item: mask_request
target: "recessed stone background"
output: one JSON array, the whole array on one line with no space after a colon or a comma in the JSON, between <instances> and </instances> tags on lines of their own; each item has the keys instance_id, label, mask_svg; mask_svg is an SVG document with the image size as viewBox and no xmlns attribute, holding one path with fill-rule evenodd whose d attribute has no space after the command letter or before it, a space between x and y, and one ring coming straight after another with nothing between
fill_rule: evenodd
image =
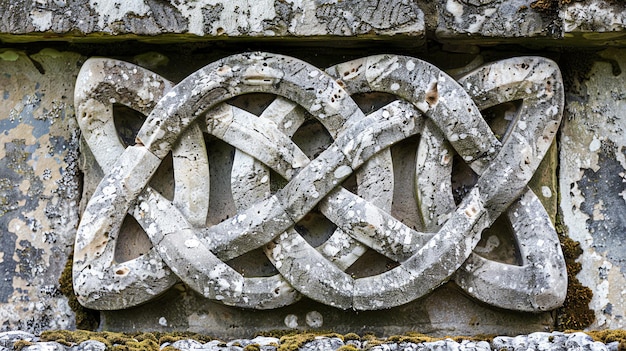
<instances>
[{"instance_id":1,"label":"recessed stone background","mask_svg":"<svg viewBox=\"0 0 626 351\"><path fill-rule=\"evenodd\" d=\"M590 328L608 328L617 329L626 327L626 251L625 247L626 231L626 106L624 88L625 50L607 49L579 63L581 75L573 77L560 140L559 175L561 206L570 237L580 242L583 252L581 259L583 269L578 276L583 284L591 288L594 294L590 307L596 312L596 320Z\"/></svg>"},{"instance_id":2,"label":"recessed stone background","mask_svg":"<svg viewBox=\"0 0 626 351\"><path fill-rule=\"evenodd\" d=\"M37 331L52 328L73 328L74 317L59 289L58 280L72 249L73 234L78 222L78 207L82 179L78 165L79 137L73 109L73 90L75 77L83 59L79 54L46 49L31 55L11 49L2 49L0 53L0 84L3 96L0 105L0 238L0 317L2 330L21 329Z\"/></svg>"}]
</instances>

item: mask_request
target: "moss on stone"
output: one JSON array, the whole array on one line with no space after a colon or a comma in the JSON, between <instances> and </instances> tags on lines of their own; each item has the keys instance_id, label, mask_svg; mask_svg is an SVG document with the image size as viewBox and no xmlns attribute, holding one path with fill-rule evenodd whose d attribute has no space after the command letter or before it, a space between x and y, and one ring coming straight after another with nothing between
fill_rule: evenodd
<instances>
[{"instance_id":1,"label":"moss on stone","mask_svg":"<svg viewBox=\"0 0 626 351\"><path fill-rule=\"evenodd\" d=\"M191 339L204 343L214 340L216 339L212 337L207 335L190 332L180 331L176 332L156 332L152 333L158 338L160 345L167 342L172 343L176 341L182 340Z\"/></svg>"},{"instance_id":2,"label":"moss on stone","mask_svg":"<svg viewBox=\"0 0 626 351\"><path fill-rule=\"evenodd\" d=\"M345 345L340 347L335 351L358 351L359 349L355 346L351 344L347 344L349 345Z\"/></svg>"},{"instance_id":3,"label":"moss on stone","mask_svg":"<svg viewBox=\"0 0 626 351\"><path fill-rule=\"evenodd\" d=\"M383 342L411 343L417 343L430 342L440 340L440 338L436 338L423 334L415 332L409 332L402 335L396 335L388 337L385 341L384 339Z\"/></svg>"},{"instance_id":4,"label":"moss on stone","mask_svg":"<svg viewBox=\"0 0 626 351\"><path fill-rule=\"evenodd\" d=\"M260 345L255 343L256 344L252 344L246 345L243 349L243 351L260 351L261 349Z\"/></svg>"},{"instance_id":5,"label":"moss on stone","mask_svg":"<svg viewBox=\"0 0 626 351\"><path fill-rule=\"evenodd\" d=\"M626 330L605 330L601 331L595 331L587 332L587 334L591 336L595 341L599 341L606 344L614 342L619 342L617 350L622 351L626 351Z\"/></svg>"},{"instance_id":6,"label":"moss on stone","mask_svg":"<svg viewBox=\"0 0 626 351\"><path fill-rule=\"evenodd\" d=\"M325 331L315 332L295 332L291 331L291 332L287 334L280 337L280 343L278 347L278 351L293 351L297 350L302 346L307 343L315 340L317 337L338 338L344 341L344 335L332 332Z\"/></svg>"},{"instance_id":7,"label":"moss on stone","mask_svg":"<svg viewBox=\"0 0 626 351\"><path fill-rule=\"evenodd\" d=\"M288 335L282 336L280 339L280 345L277 351L295 351L297 350L306 343L313 341L318 334L310 333L295 333Z\"/></svg>"},{"instance_id":8,"label":"moss on stone","mask_svg":"<svg viewBox=\"0 0 626 351\"><path fill-rule=\"evenodd\" d=\"M13 350L16 351L20 351L25 347L33 345L33 342L25 340L19 340L13 343Z\"/></svg>"},{"instance_id":9,"label":"moss on stone","mask_svg":"<svg viewBox=\"0 0 626 351\"><path fill-rule=\"evenodd\" d=\"M178 349L169 345L160 350L160 345L186 339L190 339L205 343L216 339L206 335L190 332L147 332L129 333L105 332L56 330L43 332L40 337L41 341L53 341L68 346L73 346L87 340L96 340L106 344L107 350L116 351L174 351ZM367 342L367 348L390 343L420 343L451 339L456 342L467 340L492 342L494 335L457 336L433 337L415 332L411 332L386 338L379 338L372 334L367 334L360 336L354 333L350 333L343 335L335 333L297 332L292 331L280 338L280 345L276 345L279 351L294 351L299 349L307 343L313 341L318 337L338 338L344 341L349 340L358 340ZM618 350L626 350L626 330L604 330L587 332L594 340L607 344L613 342L619 342ZM33 345L32 342L21 340L15 343L14 350L18 351L27 346ZM245 346L243 351L261 351L260 345L255 343ZM359 350L356 346L348 344L341 347L337 351L350 351ZM565 332L574 332L574 330L569 330Z\"/></svg>"},{"instance_id":10,"label":"moss on stone","mask_svg":"<svg viewBox=\"0 0 626 351\"><path fill-rule=\"evenodd\" d=\"M351 340L361 340L361 338L358 334L354 333L348 333L343 336L344 341Z\"/></svg>"},{"instance_id":11,"label":"moss on stone","mask_svg":"<svg viewBox=\"0 0 626 351\"><path fill-rule=\"evenodd\" d=\"M561 7L566 4L570 4L571 0L537 0L531 3L531 8L532 8L539 11L546 12L557 10Z\"/></svg>"},{"instance_id":12,"label":"moss on stone","mask_svg":"<svg viewBox=\"0 0 626 351\"><path fill-rule=\"evenodd\" d=\"M67 297L69 306L75 315L76 328L84 330L94 330L99 326L100 320L99 312L94 310L88 309L84 307L78 302L73 286L72 272L73 262L73 255L70 255L62 273L61 274L59 280L59 286L62 294Z\"/></svg>"},{"instance_id":13,"label":"moss on stone","mask_svg":"<svg viewBox=\"0 0 626 351\"><path fill-rule=\"evenodd\" d=\"M588 327L595 319L594 311L589 308L589 304L593 296L592 290L581 283L576 276L582 268L580 263L575 260L583 253L579 243L570 238L567 234L567 228L563 221L562 211L558 210L555 227L558 234L565 259L568 277L568 284L566 298L563 306L556 311L556 329L562 331L570 329L575 329L579 330Z\"/></svg>"},{"instance_id":14,"label":"moss on stone","mask_svg":"<svg viewBox=\"0 0 626 351\"><path fill-rule=\"evenodd\" d=\"M97 332L82 330L70 331L66 330L44 331L40 337L41 341L54 341L66 346L73 346L87 340L96 340L106 344L107 350L116 351L159 351L161 345L167 342L170 343L180 340L191 339L204 343L215 339L205 335L189 332L172 332L168 333L154 332L123 333L115 332ZM177 350L176 348L170 347L169 351Z\"/></svg>"}]
</instances>

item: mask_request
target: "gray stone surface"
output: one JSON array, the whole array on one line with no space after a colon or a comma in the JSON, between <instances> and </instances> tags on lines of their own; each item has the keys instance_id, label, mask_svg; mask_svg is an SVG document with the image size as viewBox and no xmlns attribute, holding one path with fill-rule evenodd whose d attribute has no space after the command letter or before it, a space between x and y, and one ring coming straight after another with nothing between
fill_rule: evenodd
<instances>
[{"instance_id":1,"label":"gray stone surface","mask_svg":"<svg viewBox=\"0 0 626 351\"><path fill-rule=\"evenodd\" d=\"M13 331L3 332L0 333L0 346L10 349L12 349L15 342L19 340L30 342L34 342L38 341L38 337L31 333L17 330Z\"/></svg>"},{"instance_id":2,"label":"gray stone surface","mask_svg":"<svg viewBox=\"0 0 626 351\"><path fill-rule=\"evenodd\" d=\"M330 35L344 37L358 35L405 35L422 39L425 33L424 14L412 1L395 0L382 2L374 1L323 1L308 0L293 2L274 0L263 0L252 3L244 1L215 1L211 0L166 2L151 0L123 1L119 0L103 1L88 0L70 1L44 0L35 2L20 0L6 3L0 7L0 33L5 33L3 40L24 41L51 38L59 40L70 38L88 40L106 35L111 39L135 38L166 41L197 40L204 36L213 37L290 37Z\"/></svg>"},{"instance_id":3,"label":"gray stone surface","mask_svg":"<svg viewBox=\"0 0 626 351\"><path fill-rule=\"evenodd\" d=\"M29 42L41 40L91 42L105 40L117 41L130 39L151 42L197 42L205 39L248 38L292 38L335 39L359 37L373 39L384 37L404 40L417 47L424 45L427 32L436 32L436 39L453 45L461 44L453 50L474 51L479 49L473 45L519 42L529 44L545 38L544 45L556 38L564 38L558 45L624 45L625 7L620 1L594 0L561 2L521 0L439 0L435 2L394 0L390 1L336 1L307 0L291 2L278 0L264 0L260 2L204 0L164 2L153 0L124 1L118 0L99 1L93 0L42 0L36 1L16 0L0 5L0 38L7 42Z\"/></svg>"},{"instance_id":4,"label":"gray stone surface","mask_svg":"<svg viewBox=\"0 0 626 351\"><path fill-rule=\"evenodd\" d=\"M78 168L78 149L79 131L74 119L73 94L75 78L83 58L79 54L45 49L30 55L10 49L2 49L0 53L0 86L4 94L0 103L0 330L22 329L35 332L51 328L61 329L74 327L74 314L70 311L66 298L60 294L58 280L70 254L78 219L80 176Z\"/></svg>"},{"instance_id":5,"label":"gray stone surface","mask_svg":"<svg viewBox=\"0 0 626 351\"><path fill-rule=\"evenodd\" d=\"M437 37L444 40L471 41L467 38L477 38L484 42L494 41L501 42L513 38L562 37L560 20L555 13L545 14L532 7L533 1L525 0L440 0L438 4L439 21L437 28Z\"/></svg>"},{"instance_id":6,"label":"gray stone surface","mask_svg":"<svg viewBox=\"0 0 626 351\"><path fill-rule=\"evenodd\" d=\"M100 341L96 340L86 340L75 346L70 349L73 351L77 351L81 350L88 351L105 351L106 349L106 344Z\"/></svg>"},{"instance_id":7,"label":"gray stone surface","mask_svg":"<svg viewBox=\"0 0 626 351\"><path fill-rule=\"evenodd\" d=\"M583 253L580 259L582 270L578 277L582 283L594 290L590 308L596 312L596 319L590 328L625 328L626 297L626 252L624 248L624 236L626 225L626 140L624 132L626 125L624 114L626 107L623 90L625 62L623 50L606 50L599 54L586 76L579 76L566 108L568 116L562 128L560 161L561 207L570 236L581 243Z\"/></svg>"},{"instance_id":8,"label":"gray stone surface","mask_svg":"<svg viewBox=\"0 0 626 351\"><path fill-rule=\"evenodd\" d=\"M588 1L572 2L564 6L560 13L563 23L564 37L576 39L580 42L589 45L623 45L626 39L626 6L623 2L600 1Z\"/></svg>"}]
</instances>

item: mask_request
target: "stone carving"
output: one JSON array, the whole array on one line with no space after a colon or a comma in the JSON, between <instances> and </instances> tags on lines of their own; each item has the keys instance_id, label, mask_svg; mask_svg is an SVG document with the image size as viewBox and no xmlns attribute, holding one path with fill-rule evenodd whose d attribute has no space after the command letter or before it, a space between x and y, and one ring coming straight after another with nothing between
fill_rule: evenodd
<instances>
[{"instance_id":1,"label":"stone carving","mask_svg":"<svg viewBox=\"0 0 626 351\"><path fill-rule=\"evenodd\" d=\"M472 297L498 307L524 311L538 311L556 308L564 301L567 281L561 249L549 216L532 191L526 186L557 132L563 109L563 89L559 69L551 60L535 57L512 58L480 67L456 81L429 63L410 57L387 55L372 56L336 65L324 71L294 58L266 53L248 53L227 57L202 68L176 85L134 64L98 57L86 61L77 79L75 101L79 123L85 139L105 175L87 205L77 232L74 260L74 288L82 305L97 309L122 309L146 302L180 280L201 295L234 306L267 310L291 304L303 295L341 309L367 310L389 308L420 298L451 278ZM393 168L390 146L419 133L421 137L417 150L416 191L425 228L414 230L390 214L393 189ZM207 133L235 147L230 183L237 214L228 220L207 225L211 173L203 133ZM511 265L489 260L473 252L482 234L502 213L510 218L523 264ZM153 246L146 254L124 262L115 261L115 249L121 224L127 214L132 215L145 231ZM312 160L290 139L309 117L322 123L334 141ZM147 116L132 146L123 147L113 121L113 103L123 104ZM293 227L315 207L337 228L320 246L314 247ZM266 277L244 275L224 262L261 247L279 273ZM502 140L498 140L479 111L499 104L521 99L521 108ZM399 263L381 274L355 278L345 271L369 248ZM457 206L451 190L452 157L456 152L480 178ZM147 184L169 152L173 157L175 192L171 201ZM258 117L242 109L223 103L232 97L257 92L276 94L277 98ZM365 115L350 95L371 92L394 94L399 99ZM358 191L354 193L343 188L341 183L355 172ZM276 190L271 187L272 172L284 178L286 185Z\"/></svg>"}]
</instances>

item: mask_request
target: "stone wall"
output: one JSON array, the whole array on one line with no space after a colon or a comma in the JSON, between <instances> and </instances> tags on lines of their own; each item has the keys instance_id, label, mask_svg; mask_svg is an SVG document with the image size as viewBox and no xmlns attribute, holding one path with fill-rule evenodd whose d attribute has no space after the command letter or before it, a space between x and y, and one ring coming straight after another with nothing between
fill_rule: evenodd
<instances>
[{"instance_id":1,"label":"stone wall","mask_svg":"<svg viewBox=\"0 0 626 351\"><path fill-rule=\"evenodd\" d=\"M493 333L517 334L558 329L561 300L566 290L559 280L560 248L549 251L554 223L581 246L577 279L594 293L588 306L596 317L587 329L624 329L626 285L626 144L623 100L626 6L618 1L589 0L569 3L554 1L265 1L6 1L0 4L0 66L3 95L0 105L0 330L76 329L75 316L58 280L75 249L74 284L82 304L101 311L101 329L188 330L238 336L269 329L321 329L387 335L413 329L435 335ZM340 261L298 279L282 267L316 266L315 254L298 251L289 257L285 243L304 240L323 254L334 247L326 242L338 228L352 234L356 222L340 222L361 207L332 197L330 184L320 204L299 191L331 176L352 193L376 205L359 223L388 223L397 239L407 227L404 247L380 236L356 240L372 249L357 261ZM240 273L243 284L279 273L288 280L262 283L288 292L281 296L294 301L276 307L262 298L250 306L203 288L236 283L229 270ZM265 221L277 214L266 214L239 228L269 239L226 239L228 229L212 237L211 228L271 207L274 196L285 208L297 234L280 236ZM336 280L375 289L374 276L409 266L386 284L412 282L394 293L370 292L366 299L350 292L345 303L326 282L316 286L314 280L337 268ZM324 122L333 112L340 116L365 115L377 125L375 143L369 144L358 124ZM267 165L291 154L271 148L286 134L304 155L268 168L244 160L247 153ZM200 117L217 124L194 137L190 131L179 141L178 123L212 106ZM281 115L283 126L302 119L300 128L269 130L249 118ZM363 150L372 145L381 161L378 166L347 149L349 140L358 140ZM151 211L141 209L146 185L160 195ZM414 129L383 124L391 116L410 116ZM208 88L227 66L231 75L214 96ZM124 194L100 206L95 199L108 194L108 183ZM415 234L440 232L447 240L421 239ZM335 169L313 176L309 162ZM269 94L281 94L305 108L299 110ZM126 272L136 267L145 275L132 282ZM478 126L464 134L455 131L474 119ZM221 128L222 119L242 121L239 127ZM146 126L161 124L165 142ZM564 304L584 303L584 296L569 296ZM525 212L536 221L529 224L515 219ZM533 134L534 122L547 118L540 132ZM460 209L473 213L451 224ZM505 169L519 165L511 182ZM455 104L476 110L461 114ZM268 145L256 133L273 136ZM441 155L453 155L443 168ZM307 86L320 93L309 99ZM266 296L274 289L252 290ZM526 182L538 200L526 194ZM418 79L410 72L429 71ZM228 96L228 105L216 105Z\"/></svg>"}]
</instances>

